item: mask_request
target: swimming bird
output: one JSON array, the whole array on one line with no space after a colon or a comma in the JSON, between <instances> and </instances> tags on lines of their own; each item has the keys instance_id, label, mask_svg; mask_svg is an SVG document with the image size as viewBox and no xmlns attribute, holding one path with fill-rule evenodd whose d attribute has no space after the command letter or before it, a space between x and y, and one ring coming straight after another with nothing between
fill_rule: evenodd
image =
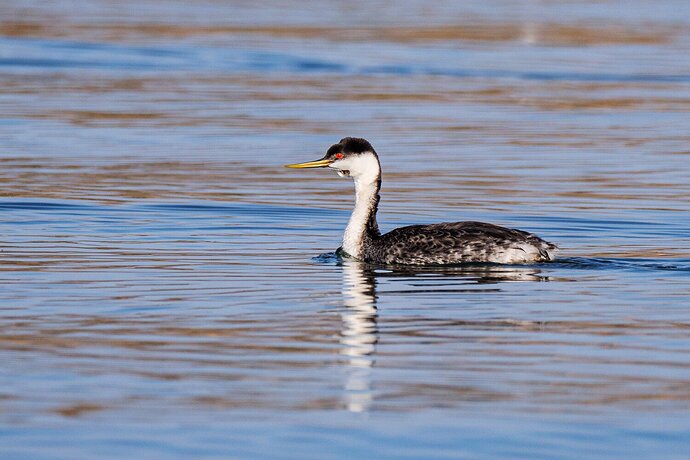
<instances>
[{"instance_id":1,"label":"swimming bird","mask_svg":"<svg viewBox=\"0 0 690 460\"><path fill-rule=\"evenodd\" d=\"M370 143L362 138L346 137L330 147L323 158L314 161L285 165L289 168L330 168L336 170L339 176L353 178L355 186L355 206L344 233L342 245L337 251L339 255L370 263L414 265L438 265L482 262L507 264L541 262L553 260L557 249L555 245L527 232L486 223L472 221L408 226L395 229L382 235L377 224L376 216L380 199L381 169L378 155Z\"/></svg>"}]
</instances>

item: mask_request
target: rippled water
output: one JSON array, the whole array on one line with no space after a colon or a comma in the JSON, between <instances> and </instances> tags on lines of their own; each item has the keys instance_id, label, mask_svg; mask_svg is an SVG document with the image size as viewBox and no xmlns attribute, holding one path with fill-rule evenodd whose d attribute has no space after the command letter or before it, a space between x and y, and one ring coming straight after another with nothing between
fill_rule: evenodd
<instances>
[{"instance_id":1,"label":"rippled water","mask_svg":"<svg viewBox=\"0 0 690 460\"><path fill-rule=\"evenodd\" d=\"M22 0L0 4L0 393L0 457L4 458L482 458L686 458L690 445L690 185L690 60L690 11L686 1L580 2L290 2L141 1L45 2ZM339 261L334 255L352 203L352 184L326 171L288 171L280 165L319 158L328 146L347 134L367 137L379 151L384 172L380 223L384 231L406 224L478 219L532 231L562 247L558 262L531 266L472 266L407 270Z\"/></svg>"}]
</instances>

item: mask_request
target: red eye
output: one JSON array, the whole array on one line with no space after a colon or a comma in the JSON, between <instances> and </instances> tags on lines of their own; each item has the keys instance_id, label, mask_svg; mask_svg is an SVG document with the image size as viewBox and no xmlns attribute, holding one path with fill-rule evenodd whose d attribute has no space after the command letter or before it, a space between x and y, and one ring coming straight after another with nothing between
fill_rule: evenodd
<instances>
[{"instance_id":1,"label":"red eye","mask_svg":"<svg viewBox=\"0 0 690 460\"><path fill-rule=\"evenodd\" d=\"M341 159L345 156L341 153L338 153L334 156L338 159Z\"/></svg>"}]
</instances>

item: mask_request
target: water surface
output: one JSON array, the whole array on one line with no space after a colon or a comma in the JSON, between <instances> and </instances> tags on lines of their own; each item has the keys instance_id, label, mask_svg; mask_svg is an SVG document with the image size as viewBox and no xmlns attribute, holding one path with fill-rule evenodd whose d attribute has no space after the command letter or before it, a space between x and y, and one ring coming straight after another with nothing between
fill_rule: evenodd
<instances>
[{"instance_id":1,"label":"water surface","mask_svg":"<svg viewBox=\"0 0 690 460\"><path fill-rule=\"evenodd\" d=\"M401 2L261 2L95 1L85 5L24 0L0 5L0 358L0 453L3 458L353 458L592 458L685 458L690 447L690 316L690 185L690 61L689 10L685 1L627 2L625 9L599 2ZM562 258L553 264L412 269L372 266L333 257L352 204L352 184L327 171L289 171L280 165L319 158L328 146L349 134L368 138L379 151L384 172L380 222L383 231L402 225L476 219L532 231L560 246Z\"/></svg>"}]
</instances>

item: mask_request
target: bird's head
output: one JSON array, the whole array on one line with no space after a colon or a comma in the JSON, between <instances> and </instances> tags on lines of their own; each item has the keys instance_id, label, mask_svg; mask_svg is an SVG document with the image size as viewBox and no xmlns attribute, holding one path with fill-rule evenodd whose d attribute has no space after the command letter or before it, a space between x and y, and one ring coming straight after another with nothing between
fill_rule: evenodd
<instances>
[{"instance_id":1,"label":"bird's head","mask_svg":"<svg viewBox=\"0 0 690 460\"><path fill-rule=\"evenodd\" d=\"M367 140L360 138L347 137L342 139L336 144L332 145L327 151L324 157L318 160L308 162L286 165L289 168L320 168L327 167L336 170L341 177L351 177L357 181L374 181L380 176L380 166L377 154L372 146Z\"/></svg>"}]
</instances>

